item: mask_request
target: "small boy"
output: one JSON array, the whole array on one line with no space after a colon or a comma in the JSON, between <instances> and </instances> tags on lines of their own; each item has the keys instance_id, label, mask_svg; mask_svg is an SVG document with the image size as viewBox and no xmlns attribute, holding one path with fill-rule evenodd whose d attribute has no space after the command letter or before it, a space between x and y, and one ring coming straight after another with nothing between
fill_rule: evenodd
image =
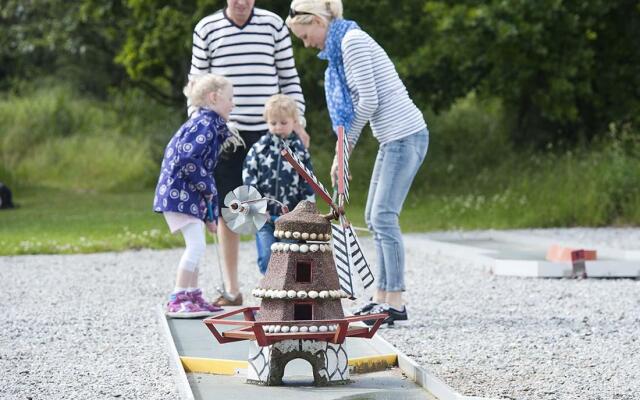
<instances>
[{"instance_id":1,"label":"small boy","mask_svg":"<svg viewBox=\"0 0 640 400\"><path fill-rule=\"evenodd\" d=\"M281 148L286 144L311 172L312 167L309 153L301 141L293 131L295 121L298 121L298 111L294 100L282 93L271 97L265 104L264 117L267 123L269 132L262 136L250 149L244 162L243 171L243 184L254 186L264 197L280 201L291 210L302 200L316 201L313 190L306 182L280 154ZM282 212L280 205L275 202L269 202L268 209L270 218L267 222L256 234L256 243L258 255L258 264L260 272L265 275L271 254L271 245L278 241L274 236L275 221Z\"/></svg>"}]
</instances>

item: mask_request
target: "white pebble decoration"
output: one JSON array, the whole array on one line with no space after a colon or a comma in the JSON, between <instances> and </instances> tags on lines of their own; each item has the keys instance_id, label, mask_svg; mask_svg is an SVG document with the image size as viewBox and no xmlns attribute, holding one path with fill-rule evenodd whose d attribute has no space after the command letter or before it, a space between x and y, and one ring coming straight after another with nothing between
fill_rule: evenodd
<instances>
[{"instance_id":1,"label":"white pebble decoration","mask_svg":"<svg viewBox=\"0 0 640 400\"><path fill-rule=\"evenodd\" d=\"M310 329L308 327L304 326L303 326L299 328L300 332L306 332Z\"/></svg>"},{"instance_id":2,"label":"white pebble decoration","mask_svg":"<svg viewBox=\"0 0 640 400\"><path fill-rule=\"evenodd\" d=\"M319 296L321 299L325 299L329 297L329 292L325 290L319 292Z\"/></svg>"},{"instance_id":3,"label":"white pebble decoration","mask_svg":"<svg viewBox=\"0 0 640 400\"><path fill-rule=\"evenodd\" d=\"M271 251L274 252L272 251L277 251L278 245L278 243L273 243L271 246Z\"/></svg>"},{"instance_id":4,"label":"white pebble decoration","mask_svg":"<svg viewBox=\"0 0 640 400\"><path fill-rule=\"evenodd\" d=\"M309 248L311 252L317 252L319 250L319 246L317 244L313 244L309 246Z\"/></svg>"},{"instance_id":5,"label":"white pebble decoration","mask_svg":"<svg viewBox=\"0 0 640 400\"><path fill-rule=\"evenodd\" d=\"M307 253L309 250L309 246L305 244L301 245L300 246L300 252L303 253Z\"/></svg>"},{"instance_id":6,"label":"white pebble decoration","mask_svg":"<svg viewBox=\"0 0 640 400\"><path fill-rule=\"evenodd\" d=\"M265 296L266 298L270 298L273 297L273 290L270 289L265 292Z\"/></svg>"},{"instance_id":7,"label":"white pebble decoration","mask_svg":"<svg viewBox=\"0 0 640 400\"><path fill-rule=\"evenodd\" d=\"M297 292L297 297L301 299L305 299L307 296L307 292L302 290Z\"/></svg>"},{"instance_id":8,"label":"white pebble decoration","mask_svg":"<svg viewBox=\"0 0 640 400\"><path fill-rule=\"evenodd\" d=\"M295 333L299 331L299 327L297 326L293 326L290 328L290 332L293 333Z\"/></svg>"},{"instance_id":9,"label":"white pebble decoration","mask_svg":"<svg viewBox=\"0 0 640 400\"><path fill-rule=\"evenodd\" d=\"M336 326L334 325L330 325L329 327L329 331L334 332L336 330Z\"/></svg>"},{"instance_id":10,"label":"white pebble decoration","mask_svg":"<svg viewBox=\"0 0 640 400\"><path fill-rule=\"evenodd\" d=\"M307 233L303 233L302 232L301 237L304 240L308 240L309 238L309 234Z\"/></svg>"},{"instance_id":11,"label":"white pebble decoration","mask_svg":"<svg viewBox=\"0 0 640 400\"><path fill-rule=\"evenodd\" d=\"M310 332L314 333L318 331L318 327L316 326L310 326L309 328L309 332Z\"/></svg>"},{"instance_id":12,"label":"white pebble decoration","mask_svg":"<svg viewBox=\"0 0 640 400\"><path fill-rule=\"evenodd\" d=\"M347 298L348 296L348 295L345 291L341 289L341 290L338 291L340 297L343 298Z\"/></svg>"},{"instance_id":13,"label":"white pebble decoration","mask_svg":"<svg viewBox=\"0 0 640 400\"><path fill-rule=\"evenodd\" d=\"M320 332L327 332L328 330L327 326L321 326L318 328Z\"/></svg>"},{"instance_id":14,"label":"white pebble decoration","mask_svg":"<svg viewBox=\"0 0 640 400\"><path fill-rule=\"evenodd\" d=\"M282 326L281 328L281 332L284 333L288 333L290 331L290 327L288 326Z\"/></svg>"},{"instance_id":15,"label":"white pebble decoration","mask_svg":"<svg viewBox=\"0 0 640 400\"><path fill-rule=\"evenodd\" d=\"M308 294L309 298L314 299L318 297L318 292L313 290L309 291Z\"/></svg>"},{"instance_id":16,"label":"white pebble decoration","mask_svg":"<svg viewBox=\"0 0 640 400\"><path fill-rule=\"evenodd\" d=\"M321 244L320 246L319 244L319 249L321 252L325 252L325 249L326 251L325 245Z\"/></svg>"},{"instance_id":17,"label":"white pebble decoration","mask_svg":"<svg viewBox=\"0 0 640 400\"><path fill-rule=\"evenodd\" d=\"M296 297L297 296L297 292L293 290L289 290L287 293L287 297L292 299Z\"/></svg>"},{"instance_id":18,"label":"white pebble decoration","mask_svg":"<svg viewBox=\"0 0 640 400\"><path fill-rule=\"evenodd\" d=\"M285 239L286 238L291 238L291 232L289 231L288 231L284 232Z\"/></svg>"},{"instance_id":19,"label":"white pebble decoration","mask_svg":"<svg viewBox=\"0 0 640 400\"><path fill-rule=\"evenodd\" d=\"M317 238L317 234L315 233L311 233L309 236L310 239L312 240L316 240Z\"/></svg>"},{"instance_id":20,"label":"white pebble decoration","mask_svg":"<svg viewBox=\"0 0 640 400\"><path fill-rule=\"evenodd\" d=\"M300 239L301 235L301 233L296 231L292 233L292 237L295 239Z\"/></svg>"},{"instance_id":21,"label":"white pebble decoration","mask_svg":"<svg viewBox=\"0 0 640 400\"><path fill-rule=\"evenodd\" d=\"M280 236L280 232L279 230L275 230L274 233L274 237L279 238Z\"/></svg>"},{"instance_id":22,"label":"white pebble decoration","mask_svg":"<svg viewBox=\"0 0 640 400\"><path fill-rule=\"evenodd\" d=\"M278 298L283 299L287 297L287 291L285 290L281 290L279 291L278 292Z\"/></svg>"},{"instance_id":23,"label":"white pebble decoration","mask_svg":"<svg viewBox=\"0 0 640 400\"><path fill-rule=\"evenodd\" d=\"M290 247L291 251L294 252L298 252L300 248L301 247L297 244L291 244Z\"/></svg>"},{"instance_id":24,"label":"white pebble decoration","mask_svg":"<svg viewBox=\"0 0 640 400\"><path fill-rule=\"evenodd\" d=\"M281 329L281 326L280 325L276 325L274 331L274 333L279 333Z\"/></svg>"},{"instance_id":25,"label":"white pebble decoration","mask_svg":"<svg viewBox=\"0 0 640 400\"><path fill-rule=\"evenodd\" d=\"M288 252L290 248L290 244L286 243L283 246L283 250L284 252Z\"/></svg>"},{"instance_id":26,"label":"white pebble decoration","mask_svg":"<svg viewBox=\"0 0 640 400\"><path fill-rule=\"evenodd\" d=\"M266 292L266 289L259 289L259 297L264 297Z\"/></svg>"},{"instance_id":27,"label":"white pebble decoration","mask_svg":"<svg viewBox=\"0 0 640 400\"><path fill-rule=\"evenodd\" d=\"M331 290L329 291L330 297L335 298L339 297L339 296L338 292L334 290Z\"/></svg>"}]
</instances>

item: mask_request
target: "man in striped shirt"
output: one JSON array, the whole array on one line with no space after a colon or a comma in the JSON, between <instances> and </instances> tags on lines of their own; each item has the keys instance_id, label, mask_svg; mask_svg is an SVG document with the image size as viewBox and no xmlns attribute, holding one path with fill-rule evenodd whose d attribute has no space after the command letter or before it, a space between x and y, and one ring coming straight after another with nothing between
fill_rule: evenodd
<instances>
[{"instance_id":1,"label":"man in striped shirt","mask_svg":"<svg viewBox=\"0 0 640 400\"><path fill-rule=\"evenodd\" d=\"M242 165L248 150L268 130L263 115L265 102L274 94L282 93L294 98L301 115L305 113L305 103L293 56L291 40L289 32L282 19L274 13L254 7L256 0L227 0L227 7L202 19L194 28L190 77L206 73L213 73L227 77L233 83L235 107L230 116L230 121L238 128L246 146L231 154L223 154L215 172L219 198L224 199L227 193L242 184ZM237 271L239 236L230 230L221 219L218 232L224 256L225 281L225 291L215 303L219 305L242 305L242 297L239 290ZM304 128L304 117L294 129L305 145L309 146L309 137Z\"/></svg>"}]
</instances>

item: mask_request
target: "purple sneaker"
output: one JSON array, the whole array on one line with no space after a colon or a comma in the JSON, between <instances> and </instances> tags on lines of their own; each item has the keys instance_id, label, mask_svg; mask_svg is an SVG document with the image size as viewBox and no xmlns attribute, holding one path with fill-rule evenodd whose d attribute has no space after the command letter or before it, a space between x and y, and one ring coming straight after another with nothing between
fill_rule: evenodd
<instances>
[{"instance_id":1,"label":"purple sneaker","mask_svg":"<svg viewBox=\"0 0 640 400\"><path fill-rule=\"evenodd\" d=\"M203 299L202 294L202 289L197 289L187 293L190 298L192 303L197 305L201 308L210 312L218 312L223 311L223 308L219 307L208 302Z\"/></svg>"},{"instance_id":2,"label":"purple sneaker","mask_svg":"<svg viewBox=\"0 0 640 400\"><path fill-rule=\"evenodd\" d=\"M189 295L186 291L180 291L182 292L172 293L169 297L169 301L167 304L166 316L173 318L198 318L212 315L212 312L202 308L198 305L193 303Z\"/></svg>"}]
</instances>

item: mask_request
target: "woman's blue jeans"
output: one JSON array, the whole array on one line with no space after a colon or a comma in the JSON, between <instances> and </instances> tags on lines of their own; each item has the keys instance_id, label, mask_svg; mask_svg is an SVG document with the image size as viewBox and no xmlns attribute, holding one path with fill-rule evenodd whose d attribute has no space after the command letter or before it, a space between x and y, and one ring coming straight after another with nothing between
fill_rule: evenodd
<instances>
[{"instance_id":1,"label":"woman's blue jeans","mask_svg":"<svg viewBox=\"0 0 640 400\"><path fill-rule=\"evenodd\" d=\"M423 162L428 149L429 137L428 129L424 129L412 135L381 145L378 151L371 179L365 212L365 220L374 237L377 259L378 272L377 277L377 287L384 291L405 291L404 274L404 246L399 224L399 215L412 183L419 168Z\"/></svg>"}]
</instances>

